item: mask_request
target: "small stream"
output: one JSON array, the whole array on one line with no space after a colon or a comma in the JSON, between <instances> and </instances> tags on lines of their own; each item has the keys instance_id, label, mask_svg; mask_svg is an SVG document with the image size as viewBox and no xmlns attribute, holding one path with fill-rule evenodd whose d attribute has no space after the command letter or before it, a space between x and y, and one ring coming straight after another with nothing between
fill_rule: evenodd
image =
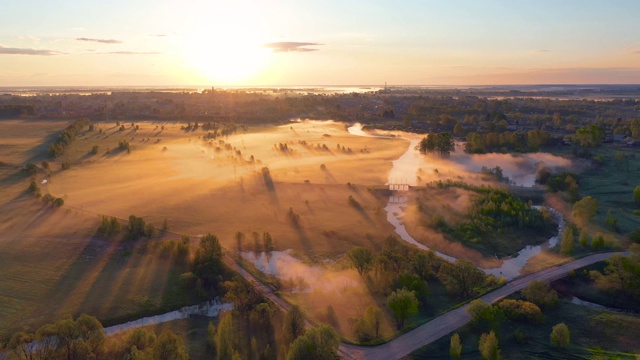
<instances>
[{"instance_id":1,"label":"small stream","mask_svg":"<svg viewBox=\"0 0 640 360\"><path fill-rule=\"evenodd\" d=\"M516 256L502 260L501 266L495 268L481 269L487 274L503 277L510 280L520 275L522 270L531 258L545 250L557 245L566 224L562 216L556 209L546 207L558 225L558 234L552 237L546 242L540 245L532 246L527 246L518 252ZM408 149L401 157L394 161L389 176L387 185L398 184L416 185L416 176L424 157L415 149L422 137L418 134L397 132L400 138L409 140L410 144ZM403 223L403 219L407 205L407 198L397 193L390 196L387 206L383 209L387 212L387 219L394 227L401 239L423 250L429 250L429 248L414 239L408 232ZM347 128L351 135L373 137L389 137L376 134L368 134L362 130L362 124L357 123ZM436 251L437 255L449 261L456 261L457 259L446 254Z\"/></svg>"},{"instance_id":2,"label":"small stream","mask_svg":"<svg viewBox=\"0 0 640 360\"><path fill-rule=\"evenodd\" d=\"M120 324L107 327L104 329L107 336L140 327L158 324L175 320L187 318L195 316L210 317L217 317L221 311L232 310L234 305L230 303L223 303L216 299L201 304L184 307L180 309L162 314L146 317Z\"/></svg>"}]
</instances>

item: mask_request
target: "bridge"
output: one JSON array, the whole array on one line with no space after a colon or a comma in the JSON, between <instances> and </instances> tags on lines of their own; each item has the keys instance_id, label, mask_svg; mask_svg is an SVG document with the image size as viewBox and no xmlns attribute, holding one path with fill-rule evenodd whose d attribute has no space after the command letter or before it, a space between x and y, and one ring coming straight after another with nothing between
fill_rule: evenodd
<instances>
[{"instance_id":1,"label":"bridge","mask_svg":"<svg viewBox=\"0 0 640 360\"><path fill-rule=\"evenodd\" d=\"M410 186L409 185L408 183L404 182L392 182L388 184L389 188L389 190L394 191L408 191Z\"/></svg>"}]
</instances>

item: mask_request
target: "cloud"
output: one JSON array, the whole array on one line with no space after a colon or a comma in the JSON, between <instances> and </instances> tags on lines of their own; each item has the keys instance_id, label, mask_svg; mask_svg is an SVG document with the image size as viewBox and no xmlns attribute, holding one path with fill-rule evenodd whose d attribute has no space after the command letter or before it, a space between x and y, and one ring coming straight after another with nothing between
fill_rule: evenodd
<instances>
[{"instance_id":1,"label":"cloud","mask_svg":"<svg viewBox=\"0 0 640 360\"><path fill-rule=\"evenodd\" d=\"M640 50L636 50L631 52L634 54L640 54Z\"/></svg>"},{"instance_id":2,"label":"cloud","mask_svg":"<svg viewBox=\"0 0 640 360\"><path fill-rule=\"evenodd\" d=\"M538 49L529 51L531 53L546 53L551 51L547 49Z\"/></svg>"},{"instance_id":3,"label":"cloud","mask_svg":"<svg viewBox=\"0 0 640 360\"><path fill-rule=\"evenodd\" d=\"M82 37L80 38L76 38L77 41L81 41L94 42L108 44L117 44L122 43L122 41L113 39L104 39L86 38Z\"/></svg>"},{"instance_id":4,"label":"cloud","mask_svg":"<svg viewBox=\"0 0 640 360\"><path fill-rule=\"evenodd\" d=\"M111 52L103 52L98 54L106 54L125 55L153 55L162 54L159 52L144 52L126 51L115 51Z\"/></svg>"},{"instance_id":5,"label":"cloud","mask_svg":"<svg viewBox=\"0 0 640 360\"><path fill-rule=\"evenodd\" d=\"M43 49L21 48L17 48L5 47L0 45L0 54L9 55L29 55L46 56L59 55L64 53L52 50Z\"/></svg>"},{"instance_id":6,"label":"cloud","mask_svg":"<svg viewBox=\"0 0 640 360\"><path fill-rule=\"evenodd\" d=\"M308 48L308 46L316 46L325 45L320 43L302 42L274 42L270 43L263 44L263 46L270 49L274 52L308 52L317 51L320 49Z\"/></svg>"},{"instance_id":7,"label":"cloud","mask_svg":"<svg viewBox=\"0 0 640 360\"><path fill-rule=\"evenodd\" d=\"M156 37L165 37L168 35L164 34L149 34L149 36Z\"/></svg>"}]
</instances>

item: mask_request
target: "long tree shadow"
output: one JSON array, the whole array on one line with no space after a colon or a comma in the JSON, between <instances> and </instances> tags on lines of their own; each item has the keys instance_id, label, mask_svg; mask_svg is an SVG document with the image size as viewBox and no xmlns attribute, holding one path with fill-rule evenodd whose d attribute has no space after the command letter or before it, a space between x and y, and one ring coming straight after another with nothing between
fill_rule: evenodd
<instances>
[{"instance_id":1,"label":"long tree shadow","mask_svg":"<svg viewBox=\"0 0 640 360\"><path fill-rule=\"evenodd\" d=\"M26 163L36 163L43 160L48 159L48 150L50 145L57 139L59 135L62 130L61 130L54 133L47 135L43 141L43 142L25 151L23 154L27 156L27 160Z\"/></svg>"},{"instance_id":2,"label":"long tree shadow","mask_svg":"<svg viewBox=\"0 0 640 360\"><path fill-rule=\"evenodd\" d=\"M348 201L350 206L355 209L359 213L361 217L363 217L368 224L373 225L373 221L370 217L369 215L359 202L352 196L350 194Z\"/></svg>"},{"instance_id":3,"label":"long tree shadow","mask_svg":"<svg viewBox=\"0 0 640 360\"><path fill-rule=\"evenodd\" d=\"M320 167L323 172L328 183L332 183L334 184L338 183L337 179L335 178L331 172L331 171L328 170L324 164Z\"/></svg>"},{"instance_id":4,"label":"long tree shadow","mask_svg":"<svg viewBox=\"0 0 640 360\"><path fill-rule=\"evenodd\" d=\"M39 309L35 309L32 315L41 315L50 311L58 317L69 315L78 311L79 307L74 304L69 304L69 302L75 303L80 301L79 296L84 297L85 287L84 283L94 276L95 273L102 271L106 263L112 255L114 250L118 247L118 242L112 242L108 243L94 235L86 244L56 283L51 286L47 297L50 304L55 306L53 310L49 307Z\"/></svg>"},{"instance_id":5,"label":"long tree shadow","mask_svg":"<svg viewBox=\"0 0 640 360\"><path fill-rule=\"evenodd\" d=\"M270 197L271 203L274 205L278 205L279 203L275 186L269 170L267 167L263 167L261 171L263 180Z\"/></svg>"}]
</instances>

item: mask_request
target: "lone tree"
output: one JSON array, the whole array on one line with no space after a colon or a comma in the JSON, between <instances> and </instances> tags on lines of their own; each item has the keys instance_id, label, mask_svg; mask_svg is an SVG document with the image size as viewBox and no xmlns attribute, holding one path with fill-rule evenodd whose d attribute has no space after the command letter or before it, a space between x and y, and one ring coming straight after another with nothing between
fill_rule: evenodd
<instances>
[{"instance_id":1,"label":"lone tree","mask_svg":"<svg viewBox=\"0 0 640 360\"><path fill-rule=\"evenodd\" d=\"M569 346L570 342L570 333L569 329L565 323L560 323L552 327L552 331L550 335L550 340L553 345L564 348Z\"/></svg>"},{"instance_id":2,"label":"lone tree","mask_svg":"<svg viewBox=\"0 0 640 360\"><path fill-rule=\"evenodd\" d=\"M299 306L293 305L289 311L285 315L283 322L283 328L285 336L287 337L289 341L293 341L304 334L304 330L305 322L304 315L302 311Z\"/></svg>"},{"instance_id":3,"label":"lone tree","mask_svg":"<svg viewBox=\"0 0 640 360\"><path fill-rule=\"evenodd\" d=\"M369 249L362 247L356 247L351 250L347 254L352 264L356 269L361 276L367 273L371 267L373 259L371 252Z\"/></svg>"},{"instance_id":4,"label":"lone tree","mask_svg":"<svg viewBox=\"0 0 640 360\"><path fill-rule=\"evenodd\" d=\"M440 133L436 133L430 132L426 137L422 139L418 146L418 150L423 154L437 152L444 158L449 156L450 152L455 150L455 144L453 138L450 134L446 132Z\"/></svg>"},{"instance_id":5,"label":"lone tree","mask_svg":"<svg viewBox=\"0 0 640 360\"><path fill-rule=\"evenodd\" d=\"M492 330L489 334L483 333L481 336L479 343L479 350L481 354L483 360L502 360L501 352L498 345L498 340L494 332Z\"/></svg>"},{"instance_id":6,"label":"lone tree","mask_svg":"<svg viewBox=\"0 0 640 360\"><path fill-rule=\"evenodd\" d=\"M588 196L576 202L573 206L572 214L576 219L582 223L586 223L597 214L598 206L597 200L590 196Z\"/></svg>"},{"instance_id":7,"label":"lone tree","mask_svg":"<svg viewBox=\"0 0 640 360\"><path fill-rule=\"evenodd\" d=\"M462 347L460 337L458 333L454 333L450 340L450 355L452 359L460 359L461 355Z\"/></svg>"},{"instance_id":8,"label":"lone tree","mask_svg":"<svg viewBox=\"0 0 640 360\"><path fill-rule=\"evenodd\" d=\"M394 314L395 321L398 329L403 329L405 322L409 315L417 313L419 304L414 291L410 291L404 288L393 292L387 297L387 305Z\"/></svg>"},{"instance_id":9,"label":"lone tree","mask_svg":"<svg viewBox=\"0 0 640 360\"><path fill-rule=\"evenodd\" d=\"M572 254L574 247L574 235L573 228L569 226L564 229L560 248L562 254L567 255L568 255Z\"/></svg>"}]
</instances>

